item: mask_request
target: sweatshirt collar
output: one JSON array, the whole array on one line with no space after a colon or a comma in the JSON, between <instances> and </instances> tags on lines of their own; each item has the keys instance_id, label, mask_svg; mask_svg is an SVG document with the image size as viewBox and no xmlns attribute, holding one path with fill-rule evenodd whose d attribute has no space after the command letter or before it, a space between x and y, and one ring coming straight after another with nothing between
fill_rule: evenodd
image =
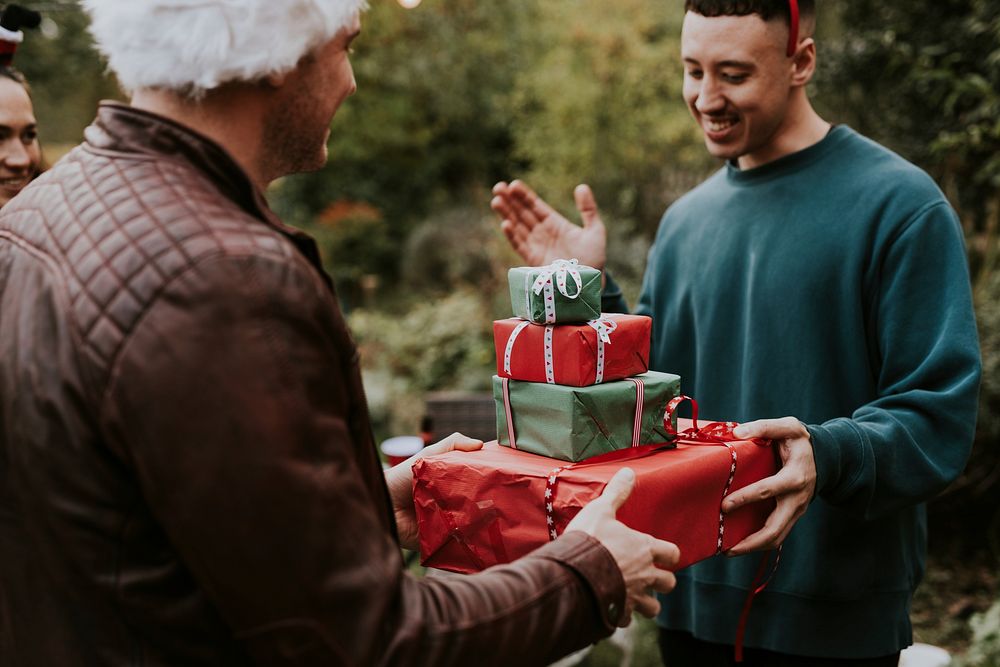
<instances>
[{"instance_id":1,"label":"sweatshirt collar","mask_svg":"<svg viewBox=\"0 0 1000 667\"><path fill-rule=\"evenodd\" d=\"M787 155L752 169L742 170L738 167L735 160L726 161L726 176L728 181L735 185L749 185L796 173L802 170L812 163L820 159L832 151L849 136L854 132L847 125L834 125L823 139L816 143L799 151Z\"/></svg>"}]
</instances>

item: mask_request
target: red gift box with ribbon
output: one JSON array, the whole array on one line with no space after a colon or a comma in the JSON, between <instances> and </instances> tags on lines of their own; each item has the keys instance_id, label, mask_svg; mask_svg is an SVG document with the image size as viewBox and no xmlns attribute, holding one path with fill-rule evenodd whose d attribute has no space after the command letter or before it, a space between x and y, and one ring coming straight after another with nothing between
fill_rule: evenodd
<instances>
[{"instance_id":1,"label":"red gift box with ribbon","mask_svg":"<svg viewBox=\"0 0 1000 667\"><path fill-rule=\"evenodd\" d=\"M509 379L580 387L618 380L647 372L652 318L625 314L602 314L601 318L582 324L543 325L516 318L494 321L494 334L498 375Z\"/></svg>"},{"instance_id":2,"label":"red gift box with ribbon","mask_svg":"<svg viewBox=\"0 0 1000 667\"><path fill-rule=\"evenodd\" d=\"M777 472L775 453L767 441L736 440L732 433L735 423L712 422L699 429L694 421L679 419L680 431L675 450L652 445L621 450L573 463L488 444L478 452L453 452L419 460L414 466L414 497L420 537L421 561L424 565L467 574L522 557L561 533L583 506L600 495L609 479L622 467L632 467L637 477L634 490L616 517L628 526L677 544L682 552L677 570L726 550L762 527L774 504L773 500L760 501L723 516L720 509L723 496Z\"/></svg>"}]
</instances>

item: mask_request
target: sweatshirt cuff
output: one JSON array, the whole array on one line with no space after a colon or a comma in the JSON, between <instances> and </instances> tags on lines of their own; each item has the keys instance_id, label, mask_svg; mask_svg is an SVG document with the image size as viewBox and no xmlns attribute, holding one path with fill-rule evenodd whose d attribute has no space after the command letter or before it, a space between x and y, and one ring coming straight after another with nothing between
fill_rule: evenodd
<instances>
[{"instance_id":1,"label":"sweatshirt cuff","mask_svg":"<svg viewBox=\"0 0 1000 667\"><path fill-rule=\"evenodd\" d=\"M848 495L848 489L861 470L863 456L857 428L847 419L839 418L820 425L806 425L812 442L816 471L816 494L823 497L829 501L836 502L838 496Z\"/></svg>"},{"instance_id":2,"label":"sweatshirt cuff","mask_svg":"<svg viewBox=\"0 0 1000 667\"><path fill-rule=\"evenodd\" d=\"M604 273L605 282L601 296L602 312L617 312L622 309L621 305L624 299L620 286L614 280L611 273L605 268Z\"/></svg>"},{"instance_id":3,"label":"sweatshirt cuff","mask_svg":"<svg viewBox=\"0 0 1000 667\"><path fill-rule=\"evenodd\" d=\"M617 627L624 625L627 618L625 582L618 565L610 553L599 540L579 530L573 530L565 533L556 540L535 551L532 555L549 558L560 562L572 569L589 587L604 625L609 633Z\"/></svg>"}]
</instances>

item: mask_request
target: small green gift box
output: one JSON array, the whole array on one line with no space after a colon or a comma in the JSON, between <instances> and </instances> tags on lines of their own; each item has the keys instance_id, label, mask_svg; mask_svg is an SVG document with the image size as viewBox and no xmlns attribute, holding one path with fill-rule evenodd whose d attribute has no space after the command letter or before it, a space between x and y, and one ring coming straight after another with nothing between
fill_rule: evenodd
<instances>
[{"instance_id":1,"label":"small green gift box","mask_svg":"<svg viewBox=\"0 0 1000 667\"><path fill-rule=\"evenodd\" d=\"M664 417L668 402L680 394L680 376L650 371L624 380L583 387L517 381L493 376L493 391L497 409L498 440L501 445L558 459L575 462L612 451L640 445L670 442L674 439L664 426Z\"/></svg>"},{"instance_id":2,"label":"small green gift box","mask_svg":"<svg viewBox=\"0 0 1000 667\"><path fill-rule=\"evenodd\" d=\"M542 324L585 322L599 318L601 313L601 271L578 263L576 259L566 260L558 260L545 267L516 267L509 270L508 279L514 316Z\"/></svg>"}]
</instances>

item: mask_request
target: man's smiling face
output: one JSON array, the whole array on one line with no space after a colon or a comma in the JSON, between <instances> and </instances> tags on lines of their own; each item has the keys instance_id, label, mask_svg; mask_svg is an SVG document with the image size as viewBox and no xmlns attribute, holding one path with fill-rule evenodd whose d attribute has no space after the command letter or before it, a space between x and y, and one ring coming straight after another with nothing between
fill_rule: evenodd
<instances>
[{"instance_id":1,"label":"man's smiling face","mask_svg":"<svg viewBox=\"0 0 1000 667\"><path fill-rule=\"evenodd\" d=\"M789 27L781 20L764 21L757 15L708 17L689 11L684 20L681 43L681 54L685 67L683 94L690 111L704 133L706 147L713 156L729 160L746 157L750 165L763 164L778 156L778 139L788 120L789 101L792 88L792 63L785 53Z\"/></svg>"}]
</instances>

